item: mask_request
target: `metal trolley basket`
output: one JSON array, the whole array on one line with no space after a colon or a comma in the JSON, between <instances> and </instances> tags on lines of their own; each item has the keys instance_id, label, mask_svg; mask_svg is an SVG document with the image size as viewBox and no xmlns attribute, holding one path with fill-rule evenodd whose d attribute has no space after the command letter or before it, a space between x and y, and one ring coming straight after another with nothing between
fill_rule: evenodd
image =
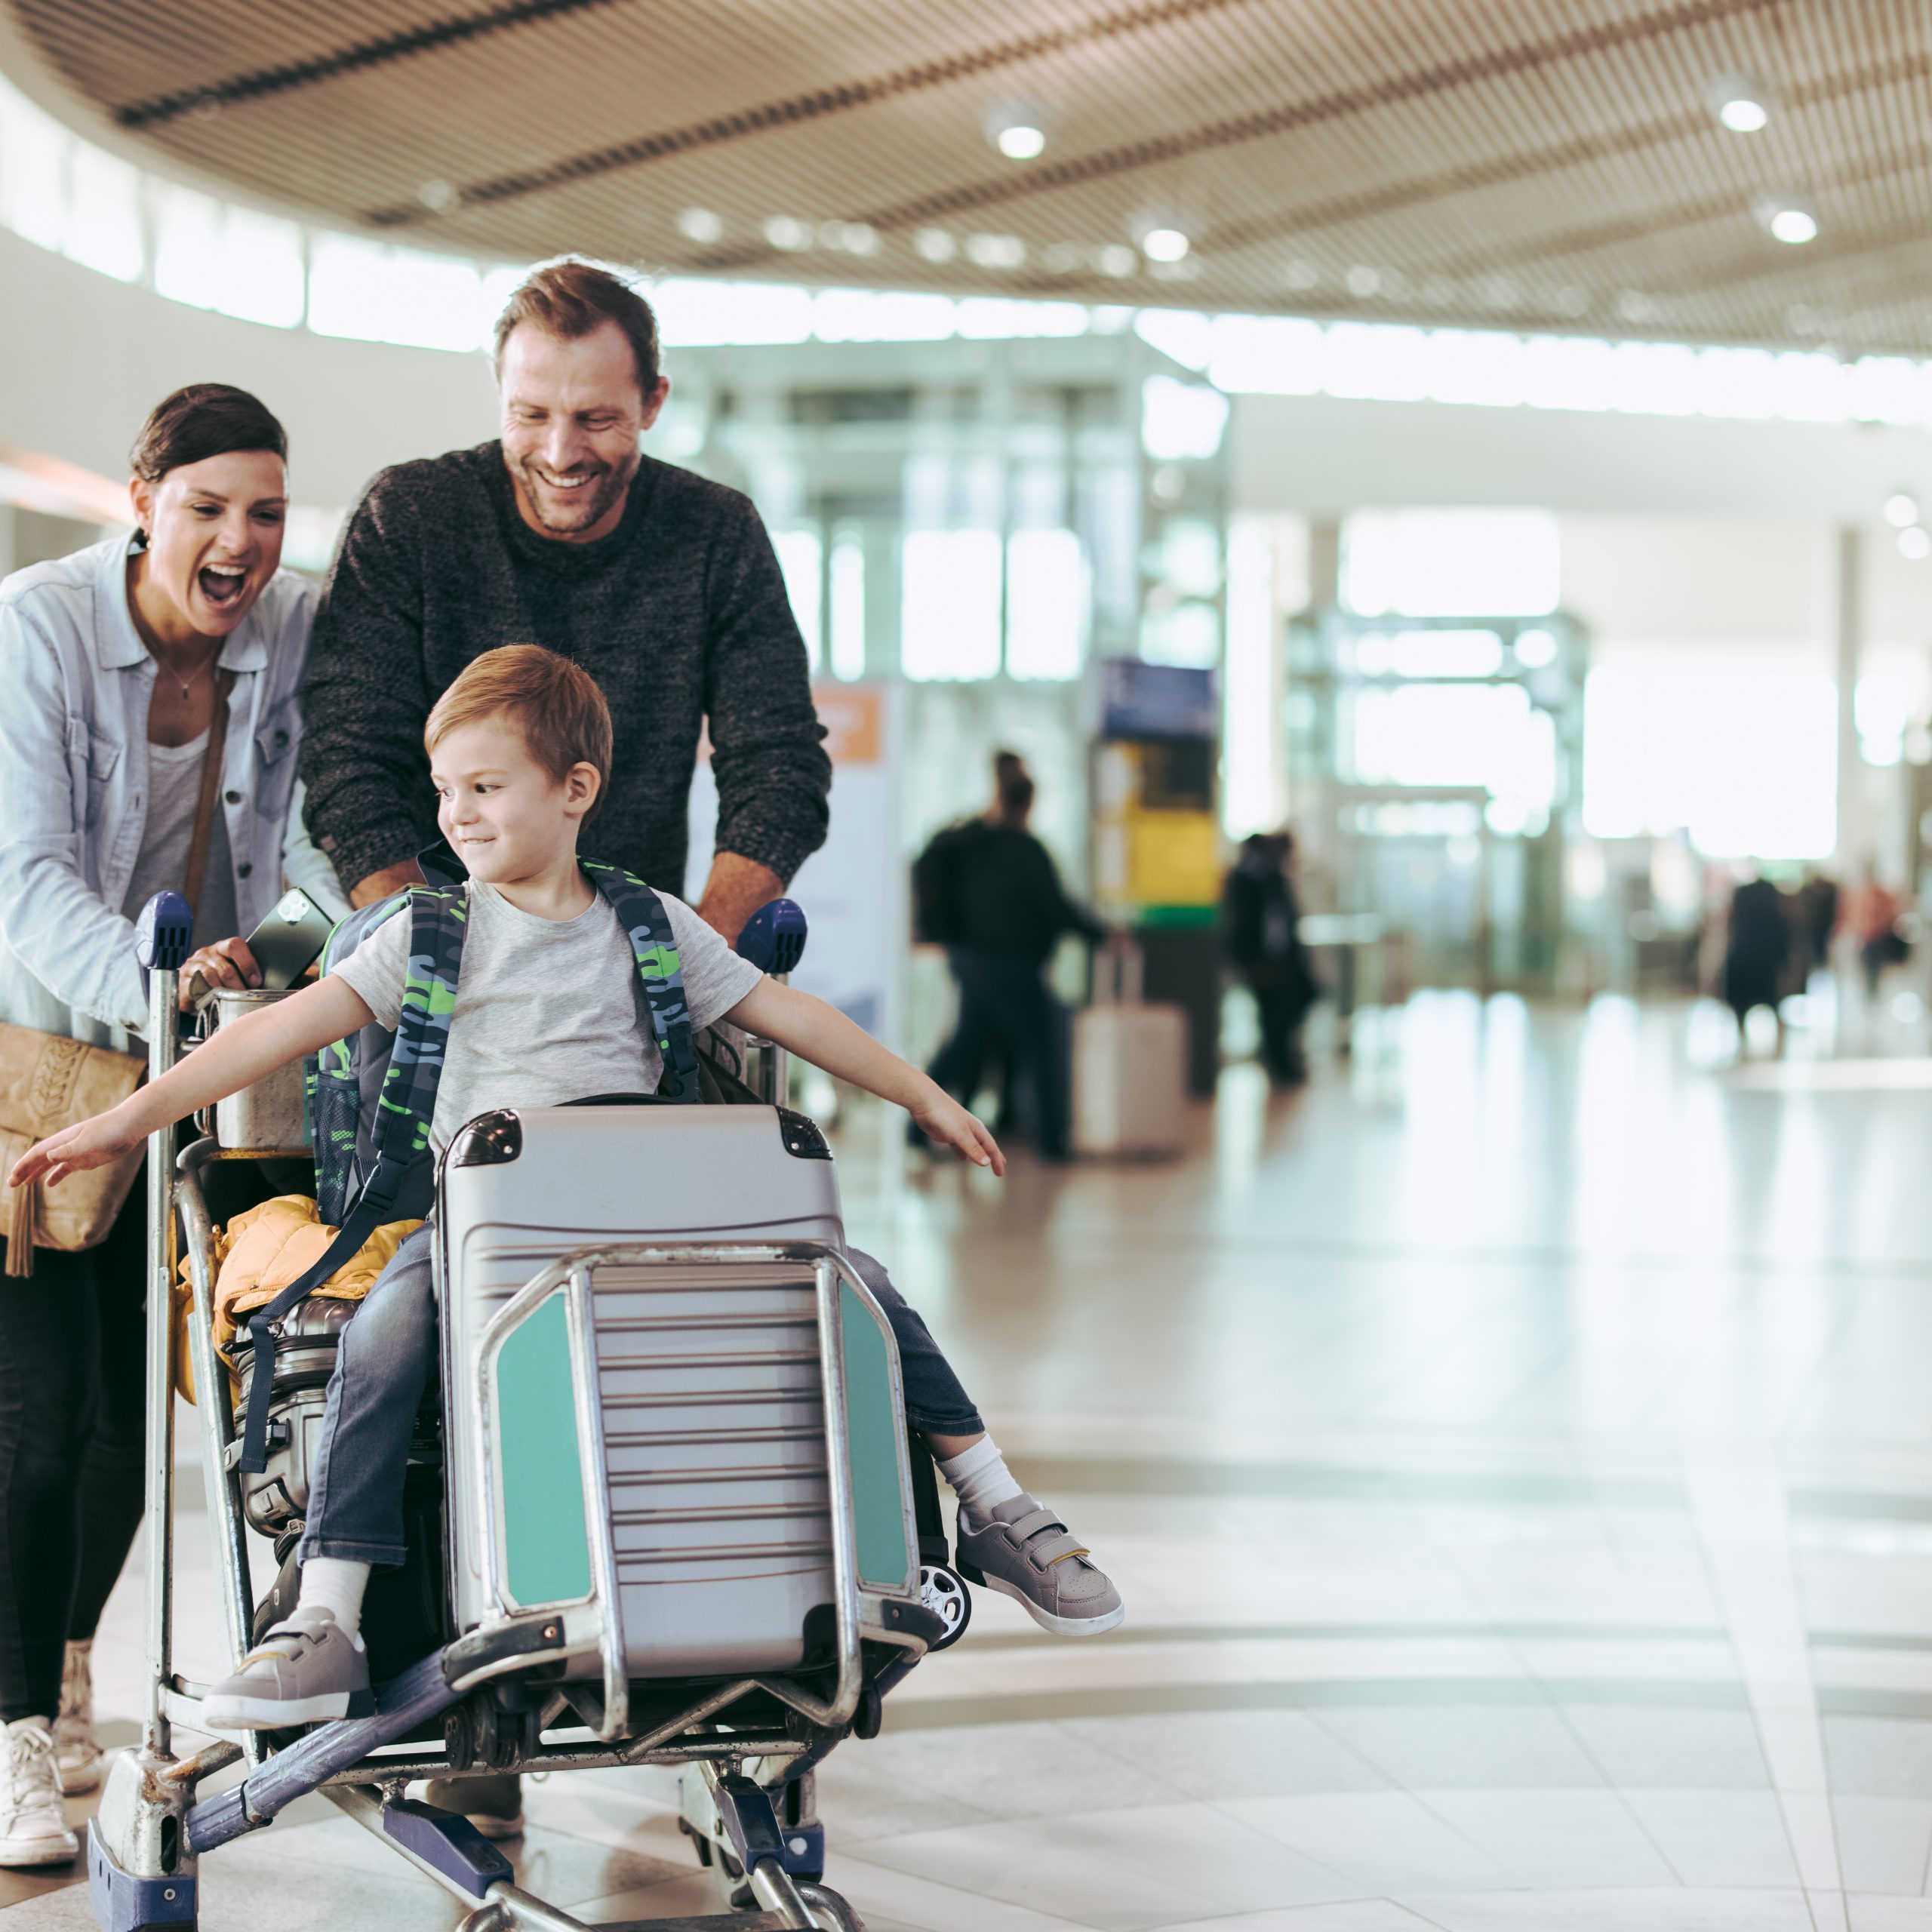
<instances>
[{"instance_id":1,"label":"metal trolley basket","mask_svg":"<svg viewBox=\"0 0 1932 1932\"><path fill-rule=\"evenodd\" d=\"M420 1445L441 1488L438 1641L377 1687L374 1715L175 1753L173 1727L200 1729L205 1687L177 1673L172 1661L174 1274L184 1255L192 1294L188 1329L225 1653L238 1663L274 1602L254 1603L248 1551L251 1519L293 1539L242 1476L226 1366L216 1346L213 1229L204 1185L214 1163L302 1154L157 1134L149 1159L146 1703L140 1743L114 1763L87 1846L93 1906L104 1932L196 1924L200 1859L316 1791L472 1907L465 1932L570 1932L580 1921L520 1889L509 1860L463 1817L405 1797L412 1780L653 1764L681 1765L681 1823L717 1881L725 1914L652 1926L860 1928L853 1907L823 1884L824 1838L814 1809L812 1767L844 1737L876 1734L884 1697L927 1652L960 1634L964 1595L946 1560L930 1458L907 1436L896 1349L889 1324L843 1247L829 1154L811 1122L777 1107L622 1109L592 1106L482 1116L453 1142L438 1186L444 1378L441 1442ZM540 1202L595 1136L628 1135L654 1158L762 1162L779 1184L770 1226L741 1214L728 1233L635 1227L635 1206L561 1231L507 1208L488 1188L506 1173ZM176 1058L177 971L190 943L186 905L163 894L141 921L155 1073ZM782 1055L756 1042L764 1094L781 1091ZM204 1798L203 1783L241 1762L241 1780Z\"/></svg>"}]
</instances>

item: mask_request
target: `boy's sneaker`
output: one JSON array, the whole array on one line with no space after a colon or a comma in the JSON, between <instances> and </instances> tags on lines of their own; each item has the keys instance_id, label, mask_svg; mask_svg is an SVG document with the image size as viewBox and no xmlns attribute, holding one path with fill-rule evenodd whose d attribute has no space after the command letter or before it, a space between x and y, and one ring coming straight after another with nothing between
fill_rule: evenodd
<instances>
[{"instance_id":1,"label":"boy's sneaker","mask_svg":"<svg viewBox=\"0 0 1932 1932\"><path fill-rule=\"evenodd\" d=\"M28 1867L70 1862L78 1855L79 1844L63 1816L53 1735L45 1718L29 1717L8 1724L0 1733L0 1866Z\"/></svg>"},{"instance_id":2,"label":"boy's sneaker","mask_svg":"<svg viewBox=\"0 0 1932 1932\"><path fill-rule=\"evenodd\" d=\"M1020 1601L1038 1624L1055 1634L1072 1636L1092 1635L1116 1627L1124 1618L1124 1607L1117 1590L1054 1513L1024 1493L994 1506L989 1521L971 1529L963 1518L957 1535L957 1567L968 1581L997 1589Z\"/></svg>"},{"instance_id":3,"label":"boy's sneaker","mask_svg":"<svg viewBox=\"0 0 1932 1932\"><path fill-rule=\"evenodd\" d=\"M423 1788L422 1796L429 1804L463 1815L485 1838L500 1843L521 1836L526 1826L521 1795L521 1778L515 1774L429 1780Z\"/></svg>"},{"instance_id":4,"label":"boy's sneaker","mask_svg":"<svg viewBox=\"0 0 1932 1932\"><path fill-rule=\"evenodd\" d=\"M91 1674L91 1642L68 1642L66 1649L60 1708L51 1730L62 1794L71 1796L92 1792L100 1783L105 1755L94 1730Z\"/></svg>"},{"instance_id":5,"label":"boy's sneaker","mask_svg":"<svg viewBox=\"0 0 1932 1932\"><path fill-rule=\"evenodd\" d=\"M239 1671L211 1688L202 1707L207 1724L217 1731L278 1729L374 1712L366 1651L359 1636L342 1629L329 1607L318 1605L297 1612L270 1629L245 1659Z\"/></svg>"}]
</instances>

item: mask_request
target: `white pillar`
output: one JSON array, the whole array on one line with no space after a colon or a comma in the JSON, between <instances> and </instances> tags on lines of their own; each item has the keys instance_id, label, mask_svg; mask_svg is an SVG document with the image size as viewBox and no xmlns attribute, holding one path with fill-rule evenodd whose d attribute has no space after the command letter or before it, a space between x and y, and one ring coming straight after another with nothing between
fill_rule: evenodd
<instances>
[{"instance_id":1,"label":"white pillar","mask_svg":"<svg viewBox=\"0 0 1932 1932\"><path fill-rule=\"evenodd\" d=\"M1847 527L1838 531L1835 555L1835 678L1838 700L1837 835L1835 858L1838 872L1847 882L1863 869L1870 857L1864 823L1863 767L1855 708L1864 629L1864 537L1860 529Z\"/></svg>"}]
</instances>

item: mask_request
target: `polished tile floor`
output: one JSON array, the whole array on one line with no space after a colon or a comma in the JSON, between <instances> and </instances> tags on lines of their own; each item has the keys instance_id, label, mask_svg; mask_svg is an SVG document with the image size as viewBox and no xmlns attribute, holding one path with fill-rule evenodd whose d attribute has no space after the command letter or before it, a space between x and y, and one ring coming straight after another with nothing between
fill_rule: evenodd
<instances>
[{"instance_id":1,"label":"polished tile floor","mask_svg":"<svg viewBox=\"0 0 1932 1932\"><path fill-rule=\"evenodd\" d=\"M1601 999L1584 1012L1436 993L1364 1029L1355 1064L1283 1100L1238 1066L1198 1120L1191 1156L1170 1167L895 1173L866 1117L845 1136L848 1214L949 1343L1020 1471L1106 1558L1131 1604L1127 1627L1084 1646L1046 1638L1003 1599L983 1600L966 1642L918 1670L891 1702L884 1735L836 1753L820 1780L832 1874L877 1932L1932 1932L1932 1102L1921 1064L1853 1058L1723 1065L1709 1009ZM557 1778L531 1790L523 1882L588 1919L671 1917L711 1908L673 1826L668 1778L637 1773ZM461 1915L323 1804L205 1863L204 1927L446 1928ZM114 1603L100 1677L116 1736L131 1734L137 1577ZM88 1924L82 1890L17 1882L0 1932ZM183 1644L208 1649L205 1566L190 1567Z\"/></svg>"}]
</instances>

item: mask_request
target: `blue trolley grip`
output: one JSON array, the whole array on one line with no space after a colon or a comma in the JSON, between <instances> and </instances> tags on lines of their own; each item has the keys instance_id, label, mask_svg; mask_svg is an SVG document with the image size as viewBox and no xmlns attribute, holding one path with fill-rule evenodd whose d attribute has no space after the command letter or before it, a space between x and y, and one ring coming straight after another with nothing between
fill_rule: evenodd
<instances>
[{"instance_id":1,"label":"blue trolley grip","mask_svg":"<svg viewBox=\"0 0 1932 1932\"><path fill-rule=\"evenodd\" d=\"M790 898L781 897L767 903L748 919L735 944L739 955L765 973L783 975L794 969L802 956L809 928L803 908Z\"/></svg>"},{"instance_id":2,"label":"blue trolley grip","mask_svg":"<svg viewBox=\"0 0 1932 1932\"><path fill-rule=\"evenodd\" d=\"M143 992L147 990L149 974L155 970L178 971L192 949L193 915L186 900L179 893L166 890L152 896L143 907L136 924L136 957L143 975Z\"/></svg>"}]
</instances>

